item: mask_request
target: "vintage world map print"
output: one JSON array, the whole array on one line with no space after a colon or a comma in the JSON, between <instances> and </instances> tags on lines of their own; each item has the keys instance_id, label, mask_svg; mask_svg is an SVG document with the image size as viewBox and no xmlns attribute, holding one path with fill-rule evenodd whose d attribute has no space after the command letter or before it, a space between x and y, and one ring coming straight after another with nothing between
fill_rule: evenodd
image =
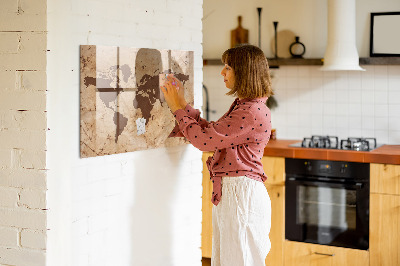
<instances>
[{"instance_id":1,"label":"vintage world map print","mask_svg":"<svg viewBox=\"0 0 400 266\"><path fill-rule=\"evenodd\" d=\"M159 87L166 74L172 74L182 82L185 90L185 97L188 103L192 105L194 100L193 87L193 51L166 50L109 46L83 45L80 48L80 145L81 157L92 157L169 146L181 145L188 143L184 138L168 138L175 125L175 120L164 99L163 94Z\"/></svg>"}]
</instances>

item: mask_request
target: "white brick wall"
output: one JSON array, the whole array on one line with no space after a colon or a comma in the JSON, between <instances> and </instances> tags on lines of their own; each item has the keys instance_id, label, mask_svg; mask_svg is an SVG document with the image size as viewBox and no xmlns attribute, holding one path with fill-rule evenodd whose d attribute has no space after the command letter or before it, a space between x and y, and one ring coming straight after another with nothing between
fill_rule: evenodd
<instances>
[{"instance_id":1,"label":"white brick wall","mask_svg":"<svg viewBox=\"0 0 400 266\"><path fill-rule=\"evenodd\" d=\"M19 190L15 188L5 187L0 187L0 207L13 208L17 207L18 202L19 198L19 193L18 195Z\"/></svg>"},{"instance_id":2,"label":"white brick wall","mask_svg":"<svg viewBox=\"0 0 400 266\"><path fill-rule=\"evenodd\" d=\"M10 228L0 227L0 247L12 247L17 248L19 244L19 230L15 228Z\"/></svg>"},{"instance_id":3,"label":"white brick wall","mask_svg":"<svg viewBox=\"0 0 400 266\"><path fill-rule=\"evenodd\" d=\"M48 97L47 101L48 119L47 145L48 191L47 195L48 215L47 264L60 266L81 265L116 265L120 266L143 265L201 265L201 165L201 152L187 145L178 147L157 149L85 159L79 159L79 45L85 44L187 50L194 51L195 65L194 74L196 106L201 106L202 60L202 0L152 0L146 1L116 0L67 0L67 1L48 1L48 60L47 77Z\"/></svg>"},{"instance_id":4,"label":"white brick wall","mask_svg":"<svg viewBox=\"0 0 400 266\"><path fill-rule=\"evenodd\" d=\"M2 260L2 264L7 265L5 266L12 265L23 265L36 266L45 265L46 261L45 259L46 255L44 251L40 250L35 250L23 248L22 249L6 248L0 247L0 256Z\"/></svg>"},{"instance_id":5,"label":"white brick wall","mask_svg":"<svg viewBox=\"0 0 400 266\"><path fill-rule=\"evenodd\" d=\"M0 186L10 187L23 188L29 189L30 188L39 188L45 190L46 188L46 170L36 169L0 169Z\"/></svg>"},{"instance_id":6,"label":"white brick wall","mask_svg":"<svg viewBox=\"0 0 400 266\"><path fill-rule=\"evenodd\" d=\"M24 229L24 230L21 231L21 246L27 248L35 249L39 249L43 250L46 249L46 231Z\"/></svg>"},{"instance_id":7,"label":"white brick wall","mask_svg":"<svg viewBox=\"0 0 400 266\"><path fill-rule=\"evenodd\" d=\"M201 153L189 146L153 150L81 160L79 154L79 44L91 44L190 50L195 50L195 104L201 106L202 58L202 4L202 0L114 1L71 0L67 1L27 1L3 0L0 5L0 80L0 220L0 265L200 265L201 179ZM154 168L154 159L160 165ZM49 90L48 104L45 98Z\"/></svg>"},{"instance_id":8,"label":"white brick wall","mask_svg":"<svg viewBox=\"0 0 400 266\"><path fill-rule=\"evenodd\" d=\"M47 217L46 210L46 129L46 44L47 40L46 29L46 0L41 0L32 2L28 1L3 0L0 4L0 81L0 145L0 265L45 265L45 249Z\"/></svg>"}]
</instances>

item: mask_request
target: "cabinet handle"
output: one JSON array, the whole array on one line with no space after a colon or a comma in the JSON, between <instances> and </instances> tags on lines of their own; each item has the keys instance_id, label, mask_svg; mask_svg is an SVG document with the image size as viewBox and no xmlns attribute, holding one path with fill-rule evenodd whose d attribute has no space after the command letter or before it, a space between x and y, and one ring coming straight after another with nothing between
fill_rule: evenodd
<instances>
[{"instance_id":1,"label":"cabinet handle","mask_svg":"<svg viewBox=\"0 0 400 266\"><path fill-rule=\"evenodd\" d=\"M314 254L318 255L331 256L332 256L332 257L336 255L334 254L330 254L324 253L314 252Z\"/></svg>"}]
</instances>

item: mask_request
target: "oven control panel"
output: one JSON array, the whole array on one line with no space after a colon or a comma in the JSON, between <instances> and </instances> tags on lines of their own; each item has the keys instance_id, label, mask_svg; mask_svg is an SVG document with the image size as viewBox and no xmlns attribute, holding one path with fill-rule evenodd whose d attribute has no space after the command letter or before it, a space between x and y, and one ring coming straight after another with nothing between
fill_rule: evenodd
<instances>
[{"instance_id":1,"label":"oven control panel","mask_svg":"<svg viewBox=\"0 0 400 266\"><path fill-rule=\"evenodd\" d=\"M285 166L286 170L286 174L304 176L322 176L340 178L348 178L365 179L369 179L369 164L367 163L348 162L338 161L317 160L297 159L286 158L286 162Z\"/></svg>"},{"instance_id":2,"label":"oven control panel","mask_svg":"<svg viewBox=\"0 0 400 266\"><path fill-rule=\"evenodd\" d=\"M332 167L331 163L327 162L326 163L322 163L318 164L319 170L322 173L330 173L332 171Z\"/></svg>"}]
</instances>

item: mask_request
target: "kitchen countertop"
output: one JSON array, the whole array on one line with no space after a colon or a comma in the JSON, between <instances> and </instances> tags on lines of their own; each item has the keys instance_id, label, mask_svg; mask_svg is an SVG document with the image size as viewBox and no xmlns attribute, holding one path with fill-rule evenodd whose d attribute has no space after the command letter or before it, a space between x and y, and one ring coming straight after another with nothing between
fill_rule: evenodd
<instances>
[{"instance_id":1,"label":"kitchen countertop","mask_svg":"<svg viewBox=\"0 0 400 266\"><path fill-rule=\"evenodd\" d=\"M324 160L345 161L354 162L375 163L400 164L400 145L383 145L371 151L364 151L340 150L332 149L306 148L296 147L290 147L289 145L302 141L300 140L270 140L264 151L264 156L270 156L292 158L309 159Z\"/></svg>"}]
</instances>

